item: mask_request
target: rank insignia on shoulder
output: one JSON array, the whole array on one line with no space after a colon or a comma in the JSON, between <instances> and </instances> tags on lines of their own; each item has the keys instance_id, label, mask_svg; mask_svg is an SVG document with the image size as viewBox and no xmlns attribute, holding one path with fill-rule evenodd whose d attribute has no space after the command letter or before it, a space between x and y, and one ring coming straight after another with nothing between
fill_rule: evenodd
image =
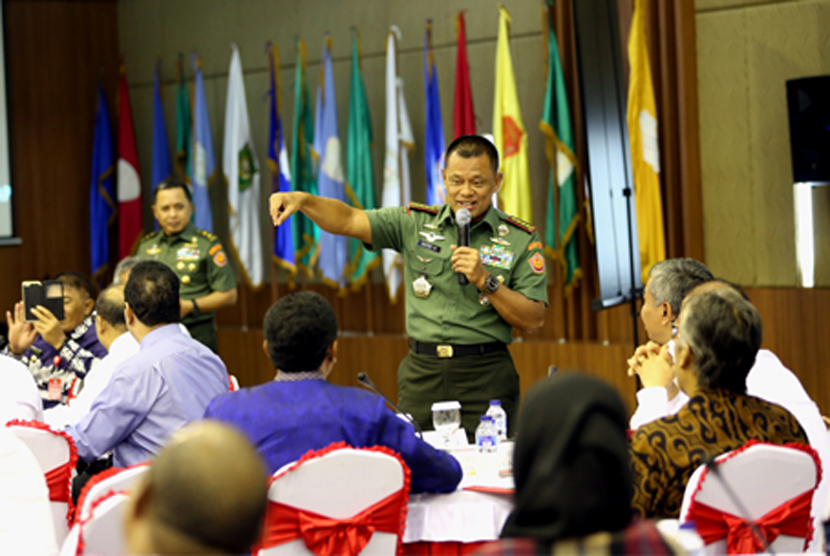
<instances>
[{"instance_id":1,"label":"rank insignia on shoulder","mask_svg":"<svg viewBox=\"0 0 830 556\"><path fill-rule=\"evenodd\" d=\"M511 215L507 217L507 222L512 225L526 232L531 233L536 231L536 227L525 221L517 217Z\"/></svg>"},{"instance_id":2,"label":"rank insignia on shoulder","mask_svg":"<svg viewBox=\"0 0 830 556\"><path fill-rule=\"evenodd\" d=\"M439 207L435 206L426 205L421 203L414 202L410 202L407 209L408 214L412 210L428 213L433 215L439 213Z\"/></svg>"},{"instance_id":3,"label":"rank insignia on shoulder","mask_svg":"<svg viewBox=\"0 0 830 556\"><path fill-rule=\"evenodd\" d=\"M531 267L532 271L536 274L543 274L545 271L545 260L543 255L539 252L537 252L527 261Z\"/></svg>"},{"instance_id":4,"label":"rank insignia on shoulder","mask_svg":"<svg viewBox=\"0 0 830 556\"><path fill-rule=\"evenodd\" d=\"M199 230L200 234L206 238L211 241L217 240L217 236L205 230ZM194 236L193 240L196 241L197 237L198 236Z\"/></svg>"},{"instance_id":5,"label":"rank insignia on shoulder","mask_svg":"<svg viewBox=\"0 0 830 556\"><path fill-rule=\"evenodd\" d=\"M210 248L208 252L211 256L222 249L222 245L220 244L215 244Z\"/></svg>"}]
</instances>

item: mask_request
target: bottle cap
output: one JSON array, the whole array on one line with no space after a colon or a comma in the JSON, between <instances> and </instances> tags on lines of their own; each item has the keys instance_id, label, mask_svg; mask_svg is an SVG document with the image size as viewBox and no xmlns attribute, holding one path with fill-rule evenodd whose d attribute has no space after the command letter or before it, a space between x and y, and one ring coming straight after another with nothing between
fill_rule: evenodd
<instances>
[{"instance_id":1,"label":"bottle cap","mask_svg":"<svg viewBox=\"0 0 830 556\"><path fill-rule=\"evenodd\" d=\"M443 401L441 402L436 402L432 404L431 409L433 411L441 411L461 409L461 405L459 401Z\"/></svg>"},{"instance_id":2,"label":"bottle cap","mask_svg":"<svg viewBox=\"0 0 830 556\"><path fill-rule=\"evenodd\" d=\"M494 399L495 400L490 400L489 404L492 406L496 405L500 406L501 404L500 400Z\"/></svg>"}]
</instances>

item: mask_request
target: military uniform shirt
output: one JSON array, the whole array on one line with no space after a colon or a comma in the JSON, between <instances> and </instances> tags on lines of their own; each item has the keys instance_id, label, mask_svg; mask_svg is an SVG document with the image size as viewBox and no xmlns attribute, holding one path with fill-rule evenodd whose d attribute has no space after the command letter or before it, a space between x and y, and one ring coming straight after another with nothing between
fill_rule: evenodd
<instances>
[{"instance_id":1,"label":"military uniform shirt","mask_svg":"<svg viewBox=\"0 0 830 556\"><path fill-rule=\"evenodd\" d=\"M407 207L394 207L366 211L371 226L372 244L369 248L375 250L388 248L400 252L403 258L407 332L411 338L424 342L470 345L497 341L508 343L512 342L512 326L504 320L474 285L460 286L450 260L452 253L450 246L458 244L456 223L449 205L429 206L412 203ZM490 206L482 219L471 225L470 246L478 250L485 270L499 279L505 285L532 300L547 303L547 284L542 246L535 228ZM429 289L428 295L424 296L424 289Z\"/></svg>"},{"instance_id":2,"label":"military uniform shirt","mask_svg":"<svg viewBox=\"0 0 830 556\"><path fill-rule=\"evenodd\" d=\"M180 283L180 298L188 300L202 297L214 291L227 291L236 287L236 281L224 250L217 237L212 233L199 229L192 222L179 234L168 236L161 230L146 235L139 244L136 255L142 259L158 260L169 266L178 276ZM212 319L213 313L208 313L195 318L190 315L184 319L186 323Z\"/></svg>"}]
</instances>

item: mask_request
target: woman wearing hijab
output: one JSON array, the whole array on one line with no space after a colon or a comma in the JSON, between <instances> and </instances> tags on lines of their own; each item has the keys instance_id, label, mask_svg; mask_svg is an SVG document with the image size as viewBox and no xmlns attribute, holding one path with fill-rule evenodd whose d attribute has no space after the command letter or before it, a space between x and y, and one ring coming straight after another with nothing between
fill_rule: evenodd
<instances>
[{"instance_id":1,"label":"woman wearing hijab","mask_svg":"<svg viewBox=\"0 0 830 556\"><path fill-rule=\"evenodd\" d=\"M669 546L651 522L632 522L632 485L626 434L627 423L625 406L617 393L611 386L587 375L567 374L544 382L529 392L521 410L514 453L515 507L502 531L502 540L484 547L483 554L542 554L546 553L593 554L674 554L679 550Z\"/></svg>"}]
</instances>

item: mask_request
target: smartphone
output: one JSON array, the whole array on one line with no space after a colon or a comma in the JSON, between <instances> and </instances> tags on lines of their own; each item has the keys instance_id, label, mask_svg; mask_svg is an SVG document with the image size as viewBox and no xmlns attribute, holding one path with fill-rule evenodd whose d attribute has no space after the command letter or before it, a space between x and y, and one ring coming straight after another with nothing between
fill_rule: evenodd
<instances>
[{"instance_id":1,"label":"smartphone","mask_svg":"<svg viewBox=\"0 0 830 556\"><path fill-rule=\"evenodd\" d=\"M32 312L33 308L40 305L48 309L54 315L56 319L61 320L65 319L64 308L64 285L62 281L58 280L47 280L45 281L24 281L22 284L22 296L24 304L25 318L27 322L37 321L38 320Z\"/></svg>"}]
</instances>

